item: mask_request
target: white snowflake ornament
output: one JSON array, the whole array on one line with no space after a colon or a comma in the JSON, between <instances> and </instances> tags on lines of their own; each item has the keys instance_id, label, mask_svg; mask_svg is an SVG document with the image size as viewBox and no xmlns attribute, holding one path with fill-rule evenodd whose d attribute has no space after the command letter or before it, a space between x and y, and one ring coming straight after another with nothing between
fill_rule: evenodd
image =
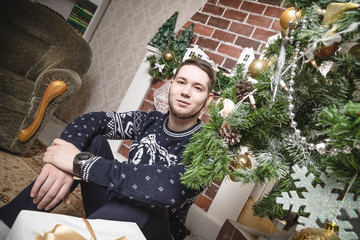
<instances>
[{"instance_id":1,"label":"white snowflake ornament","mask_svg":"<svg viewBox=\"0 0 360 240\"><path fill-rule=\"evenodd\" d=\"M356 209L360 211L360 197L355 202L353 194L347 194L343 202L342 199L338 200L338 193L332 193L333 189L337 189L344 190L344 184L339 182L333 178L327 178L325 174L321 174L320 178L325 184L323 188L319 183L315 187L311 184L315 180L315 176L311 173L307 175L308 171L306 167L301 168L297 165L293 165L294 173L290 176L295 180L300 180L295 182L295 186L298 188L305 188L306 192L302 192L303 198L299 197L296 191L290 191L290 195L286 192L282 192L282 197L277 197L276 202L283 205L283 210L290 210L290 206L292 205L291 211L297 213L302 206L305 206L304 211L306 213L310 213L308 217L299 216L298 221L300 224L295 228L298 231L308 227L314 228L318 227L322 227L325 222L334 220L339 208L344 209L348 215L349 218L357 218ZM341 220L337 219L336 221L340 229L339 232L339 237L344 240L359 239L360 236L351 231L354 228L348 220Z\"/></svg>"}]
</instances>

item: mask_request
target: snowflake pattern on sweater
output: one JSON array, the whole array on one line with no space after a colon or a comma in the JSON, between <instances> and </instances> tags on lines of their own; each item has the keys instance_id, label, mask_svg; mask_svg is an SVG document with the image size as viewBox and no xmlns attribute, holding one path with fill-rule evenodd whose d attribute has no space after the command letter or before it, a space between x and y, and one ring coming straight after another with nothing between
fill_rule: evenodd
<instances>
[{"instance_id":1,"label":"snowflake pattern on sweater","mask_svg":"<svg viewBox=\"0 0 360 240\"><path fill-rule=\"evenodd\" d=\"M187 143L194 133L201 129L202 125L199 119L197 124L186 131L176 132L168 128L168 115L155 111L151 112L134 111L125 113L107 112L98 112L90 113L80 116L65 128L60 138L72 143L82 151L91 139L99 133L110 139L128 139L132 140L128 161L108 160L98 156L84 166L81 175L84 180L93 182L106 187L120 198L128 198L138 204L169 209L170 231L174 239L183 239L187 234L185 226L186 215L195 198L201 192L187 188L181 182L180 178L186 170L181 161L181 156Z\"/></svg>"}]
</instances>

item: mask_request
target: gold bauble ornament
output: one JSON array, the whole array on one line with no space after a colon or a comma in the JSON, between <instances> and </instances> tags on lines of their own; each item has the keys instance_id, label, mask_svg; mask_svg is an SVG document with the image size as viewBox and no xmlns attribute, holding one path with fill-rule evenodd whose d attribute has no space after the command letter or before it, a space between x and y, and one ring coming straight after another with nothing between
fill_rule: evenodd
<instances>
[{"instance_id":1,"label":"gold bauble ornament","mask_svg":"<svg viewBox=\"0 0 360 240\"><path fill-rule=\"evenodd\" d=\"M168 51L164 53L164 58L168 61L172 60L173 58L173 54L170 52Z\"/></svg>"},{"instance_id":2,"label":"gold bauble ornament","mask_svg":"<svg viewBox=\"0 0 360 240\"><path fill-rule=\"evenodd\" d=\"M249 64L248 73L252 78L257 78L260 74L262 71L266 71L269 67L268 63L266 61L260 59L252 61L250 65Z\"/></svg>"},{"instance_id":3,"label":"gold bauble ornament","mask_svg":"<svg viewBox=\"0 0 360 240\"><path fill-rule=\"evenodd\" d=\"M248 152L244 154L239 154L235 159L235 160L230 161L230 171L234 172L235 169L248 169L252 167L252 163L249 156L250 155ZM232 181L236 181L234 177L235 176L230 176L230 177Z\"/></svg>"},{"instance_id":4,"label":"gold bauble ornament","mask_svg":"<svg viewBox=\"0 0 360 240\"><path fill-rule=\"evenodd\" d=\"M340 43L334 43L333 45L329 46L321 45L323 46L319 49L315 51L315 55L322 58L331 57L329 56L335 55L333 54L337 51L339 44Z\"/></svg>"},{"instance_id":5,"label":"gold bauble ornament","mask_svg":"<svg viewBox=\"0 0 360 240\"><path fill-rule=\"evenodd\" d=\"M333 221L328 221L330 222L326 222L324 228L329 231L333 233L337 233L336 234L339 232L339 226Z\"/></svg>"},{"instance_id":6,"label":"gold bauble ornament","mask_svg":"<svg viewBox=\"0 0 360 240\"><path fill-rule=\"evenodd\" d=\"M326 10L322 23L322 25L327 26L332 24L341 18L344 12L347 11L358 8L360 5L356 3L352 3L348 2L350 3L331 3L327 5Z\"/></svg>"},{"instance_id":7,"label":"gold bauble ornament","mask_svg":"<svg viewBox=\"0 0 360 240\"><path fill-rule=\"evenodd\" d=\"M290 27L290 31L294 26L294 24L297 20L297 19L301 18L301 10L297 11L296 10L294 7L291 7L284 10L280 17L280 24L283 29L287 29L290 21L293 20L293 21Z\"/></svg>"},{"instance_id":8,"label":"gold bauble ornament","mask_svg":"<svg viewBox=\"0 0 360 240\"><path fill-rule=\"evenodd\" d=\"M291 239L292 240L340 240L340 238L334 233L330 231L323 228L306 228L296 233Z\"/></svg>"},{"instance_id":9,"label":"gold bauble ornament","mask_svg":"<svg viewBox=\"0 0 360 240\"><path fill-rule=\"evenodd\" d=\"M360 44L358 44L353 46L349 49L348 54L350 54L354 55L357 60L360 60Z\"/></svg>"}]
</instances>

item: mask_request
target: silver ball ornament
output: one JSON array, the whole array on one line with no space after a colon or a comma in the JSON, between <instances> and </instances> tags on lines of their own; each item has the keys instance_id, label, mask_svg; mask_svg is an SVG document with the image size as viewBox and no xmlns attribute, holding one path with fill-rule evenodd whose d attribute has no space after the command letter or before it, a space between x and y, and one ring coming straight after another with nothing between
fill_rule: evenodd
<instances>
[{"instance_id":1,"label":"silver ball ornament","mask_svg":"<svg viewBox=\"0 0 360 240\"><path fill-rule=\"evenodd\" d=\"M360 143L356 143L355 146L356 149L360 149Z\"/></svg>"},{"instance_id":2,"label":"silver ball ornament","mask_svg":"<svg viewBox=\"0 0 360 240\"><path fill-rule=\"evenodd\" d=\"M293 120L295 117L296 116L295 113L291 112L289 114L289 118Z\"/></svg>"},{"instance_id":3,"label":"silver ball ornament","mask_svg":"<svg viewBox=\"0 0 360 240\"><path fill-rule=\"evenodd\" d=\"M306 139L307 141L306 137L301 137L300 139L300 143L305 144L306 144Z\"/></svg>"},{"instance_id":4,"label":"silver ball ornament","mask_svg":"<svg viewBox=\"0 0 360 240\"><path fill-rule=\"evenodd\" d=\"M297 123L296 121L292 121L291 120L290 125L292 128L296 128L298 124Z\"/></svg>"},{"instance_id":5,"label":"silver ball ornament","mask_svg":"<svg viewBox=\"0 0 360 240\"><path fill-rule=\"evenodd\" d=\"M348 146L345 146L343 150L344 153L346 154L350 154L352 149Z\"/></svg>"},{"instance_id":6,"label":"silver ball ornament","mask_svg":"<svg viewBox=\"0 0 360 240\"><path fill-rule=\"evenodd\" d=\"M295 106L294 105L290 103L288 106L288 110L292 111L292 109L293 111Z\"/></svg>"},{"instance_id":7,"label":"silver ball ornament","mask_svg":"<svg viewBox=\"0 0 360 240\"><path fill-rule=\"evenodd\" d=\"M336 148L332 148L331 147L330 152L333 156L336 156L338 154L339 150Z\"/></svg>"},{"instance_id":8,"label":"silver ball ornament","mask_svg":"<svg viewBox=\"0 0 360 240\"><path fill-rule=\"evenodd\" d=\"M315 144L311 143L308 144L308 149L310 150L314 150L315 148Z\"/></svg>"}]
</instances>

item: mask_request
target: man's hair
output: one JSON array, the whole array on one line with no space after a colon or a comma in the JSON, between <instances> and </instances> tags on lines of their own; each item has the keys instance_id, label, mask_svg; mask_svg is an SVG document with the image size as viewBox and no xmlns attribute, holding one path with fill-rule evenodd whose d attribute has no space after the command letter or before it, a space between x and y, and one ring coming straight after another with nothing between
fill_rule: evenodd
<instances>
[{"instance_id":1,"label":"man's hair","mask_svg":"<svg viewBox=\"0 0 360 240\"><path fill-rule=\"evenodd\" d=\"M188 65L193 65L198 67L202 70L208 75L209 79L208 88L209 86L208 92L210 93L215 85L216 77L215 73L211 65L211 64L204 60L196 58L189 58L184 61L177 67L176 72L173 78L174 79L175 79L178 73L183 66Z\"/></svg>"}]
</instances>

